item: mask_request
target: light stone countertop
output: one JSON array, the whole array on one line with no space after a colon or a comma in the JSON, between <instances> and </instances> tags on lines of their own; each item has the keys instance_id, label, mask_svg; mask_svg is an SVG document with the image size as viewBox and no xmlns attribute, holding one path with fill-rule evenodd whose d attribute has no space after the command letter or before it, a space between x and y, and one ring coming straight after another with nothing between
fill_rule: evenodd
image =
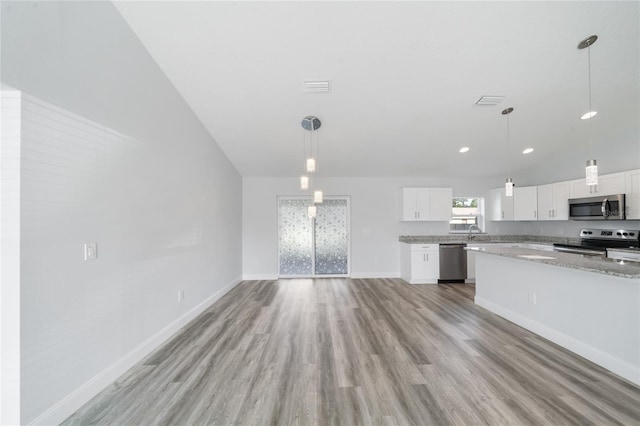
<instances>
[{"instance_id":1,"label":"light stone countertop","mask_svg":"<svg viewBox=\"0 0 640 426\"><path fill-rule=\"evenodd\" d=\"M420 244L455 243L465 243L469 244L486 243L522 243L545 244L561 243L562 244L579 244L580 240L579 238L545 236L523 235L500 235L478 234L473 234L473 239L469 240L467 234L448 234L446 235L428 235L420 236L412 235L399 237L399 241L408 244Z\"/></svg>"},{"instance_id":2,"label":"light stone countertop","mask_svg":"<svg viewBox=\"0 0 640 426\"><path fill-rule=\"evenodd\" d=\"M492 247L488 245L483 247L469 247L465 250L472 250L481 253L506 257L568 268L584 271L597 273L636 280L640 284L640 262L623 262L612 259L561 252L552 252L525 248L513 247Z\"/></svg>"},{"instance_id":3,"label":"light stone countertop","mask_svg":"<svg viewBox=\"0 0 640 426\"><path fill-rule=\"evenodd\" d=\"M636 253L640 254L640 248L610 248L606 250L608 251L625 252L632 253Z\"/></svg>"}]
</instances>

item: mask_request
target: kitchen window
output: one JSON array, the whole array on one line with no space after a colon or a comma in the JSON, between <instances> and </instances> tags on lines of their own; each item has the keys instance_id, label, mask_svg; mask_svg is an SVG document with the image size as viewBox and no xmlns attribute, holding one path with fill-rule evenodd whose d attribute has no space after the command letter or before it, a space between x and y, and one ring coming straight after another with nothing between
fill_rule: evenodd
<instances>
[{"instance_id":1,"label":"kitchen window","mask_svg":"<svg viewBox=\"0 0 640 426\"><path fill-rule=\"evenodd\" d=\"M480 197L454 197L452 200L452 214L450 222L450 233L468 233L471 226L475 224L478 228L473 227L473 232L484 232L484 198Z\"/></svg>"}]
</instances>

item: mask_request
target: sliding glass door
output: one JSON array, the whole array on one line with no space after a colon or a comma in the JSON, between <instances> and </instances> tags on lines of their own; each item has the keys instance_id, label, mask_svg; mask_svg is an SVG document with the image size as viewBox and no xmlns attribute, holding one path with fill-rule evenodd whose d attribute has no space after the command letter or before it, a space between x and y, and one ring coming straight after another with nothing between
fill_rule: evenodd
<instances>
[{"instance_id":1,"label":"sliding glass door","mask_svg":"<svg viewBox=\"0 0 640 426\"><path fill-rule=\"evenodd\" d=\"M284 277L317 276L348 276L350 271L349 258L350 237L349 222L349 197L325 197L323 203L317 205L317 215L314 220L307 217L307 208L311 203L311 198L305 197L278 197L279 267L279 276Z\"/></svg>"}]
</instances>

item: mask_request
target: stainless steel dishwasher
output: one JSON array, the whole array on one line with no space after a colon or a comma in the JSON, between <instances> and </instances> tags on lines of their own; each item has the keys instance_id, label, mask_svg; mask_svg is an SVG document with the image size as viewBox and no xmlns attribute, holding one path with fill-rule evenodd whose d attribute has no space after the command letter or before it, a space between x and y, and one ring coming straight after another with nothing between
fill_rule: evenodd
<instances>
[{"instance_id":1,"label":"stainless steel dishwasher","mask_svg":"<svg viewBox=\"0 0 640 426\"><path fill-rule=\"evenodd\" d=\"M441 243L439 246L439 283L464 283L467 277L467 254L465 250L466 243Z\"/></svg>"}]
</instances>

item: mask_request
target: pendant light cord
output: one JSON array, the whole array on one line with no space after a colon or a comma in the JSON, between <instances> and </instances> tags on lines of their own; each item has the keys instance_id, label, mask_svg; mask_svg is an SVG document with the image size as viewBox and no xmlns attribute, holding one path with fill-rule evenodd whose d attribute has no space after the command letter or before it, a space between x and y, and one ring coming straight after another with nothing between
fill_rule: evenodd
<instances>
[{"instance_id":1,"label":"pendant light cord","mask_svg":"<svg viewBox=\"0 0 640 426\"><path fill-rule=\"evenodd\" d=\"M511 179L510 172L509 151L510 143L510 117L509 119L510 114L506 114L507 116L507 147L506 151L507 163L508 172L507 177Z\"/></svg>"},{"instance_id":2,"label":"pendant light cord","mask_svg":"<svg viewBox=\"0 0 640 426\"><path fill-rule=\"evenodd\" d=\"M306 174L306 166L307 152L307 148L306 133L304 129L303 127L303 131L303 174Z\"/></svg>"},{"instance_id":3,"label":"pendant light cord","mask_svg":"<svg viewBox=\"0 0 640 426\"><path fill-rule=\"evenodd\" d=\"M320 165L319 156L320 148L319 135L317 135L316 138L316 173L319 173L319 169ZM312 125L312 136L314 131L316 131L314 127Z\"/></svg>"},{"instance_id":4,"label":"pendant light cord","mask_svg":"<svg viewBox=\"0 0 640 426\"><path fill-rule=\"evenodd\" d=\"M588 56L588 81L589 109L588 114L591 115L593 111L592 107L591 74L591 66L590 47L590 43L587 48ZM592 128L593 126L592 121L593 115L589 119L589 152L590 158L593 158L593 133Z\"/></svg>"}]
</instances>

